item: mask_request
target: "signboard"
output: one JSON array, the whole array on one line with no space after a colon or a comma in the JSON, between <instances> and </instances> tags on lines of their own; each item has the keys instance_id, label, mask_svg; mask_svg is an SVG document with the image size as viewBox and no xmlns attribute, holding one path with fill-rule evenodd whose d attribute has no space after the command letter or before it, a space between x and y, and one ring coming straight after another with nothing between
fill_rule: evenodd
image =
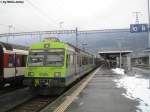
<instances>
[{"instance_id":1,"label":"signboard","mask_svg":"<svg viewBox=\"0 0 150 112\"><path fill-rule=\"evenodd\" d=\"M133 33L146 32L148 32L148 25L146 24L131 24L130 27L130 32Z\"/></svg>"}]
</instances>

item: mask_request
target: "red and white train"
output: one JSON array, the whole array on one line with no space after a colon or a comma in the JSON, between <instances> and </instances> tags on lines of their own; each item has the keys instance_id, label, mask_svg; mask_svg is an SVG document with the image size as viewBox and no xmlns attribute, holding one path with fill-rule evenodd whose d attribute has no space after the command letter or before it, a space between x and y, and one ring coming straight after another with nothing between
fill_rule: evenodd
<instances>
[{"instance_id":1,"label":"red and white train","mask_svg":"<svg viewBox=\"0 0 150 112\"><path fill-rule=\"evenodd\" d=\"M0 42L0 85L1 87L5 85L3 84L9 83L14 84L22 82L24 76L26 63L26 60L28 53L27 49L29 48L20 45L8 44L9 43Z\"/></svg>"}]
</instances>

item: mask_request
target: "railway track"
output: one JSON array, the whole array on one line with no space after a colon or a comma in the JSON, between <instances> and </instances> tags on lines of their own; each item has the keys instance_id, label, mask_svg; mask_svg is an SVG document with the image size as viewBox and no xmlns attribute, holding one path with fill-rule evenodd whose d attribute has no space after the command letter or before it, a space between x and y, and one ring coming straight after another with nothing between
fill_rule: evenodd
<instances>
[{"instance_id":1,"label":"railway track","mask_svg":"<svg viewBox=\"0 0 150 112\"><path fill-rule=\"evenodd\" d=\"M60 96L55 100L47 106L40 111L41 112L64 112L69 106L77 97L87 85L90 80L91 80L98 70L102 69L100 68L99 68L95 70L88 75L86 76L82 79L76 84L70 88L70 89Z\"/></svg>"},{"instance_id":2,"label":"railway track","mask_svg":"<svg viewBox=\"0 0 150 112\"><path fill-rule=\"evenodd\" d=\"M81 86L83 82L84 83L86 79L90 76L91 72L90 74L86 76L80 80L75 84L68 88L62 95L56 96L38 96L34 97L23 103L18 105L13 108L10 109L6 112L39 112L43 111L45 112L45 109L47 109L47 107L50 107L50 111L49 110L48 108L48 112L54 111L54 109L58 107L58 105L59 105L67 99L68 99L68 95L69 97L74 91L80 87L80 84Z\"/></svg>"},{"instance_id":3,"label":"railway track","mask_svg":"<svg viewBox=\"0 0 150 112\"><path fill-rule=\"evenodd\" d=\"M56 99L56 97L51 97L45 96L47 97L43 96L39 96L37 97L32 99L20 105L19 105L16 107L8 111L9 112L37 112L44 108L46 106L50 103Z\"/></svg>"},{"instance_id":4,"label":"railway track","mask_svg":"<svg viewBox=\"0 0 150 112\"><path fill-rule=\"evenodd\" d=\"M145 69L149 69L148 65L133 65L133 67L141 68Z\"/></svg>"},{"instance_id":5,"label":"railway track","mask_svg":"<svg viewBox=\"0 0 150 112\"><path fill-rule=\"evenodd\" d=\"M27 87L19 89L18 89L14 91L10 92L9 92L5 94L0 95L0 112L6 112L11 109L17 106L18 105L19 105L27 101L28 101L38 95L37 94L37 93L33 91L32 91Z\"/></svg>"},{"instance_id":6,"label":"railway track","mask_svg":"<svg viewBox=\"0 0 150 112\"><path fill-rule=\"evenodd\" d=\"M20 86L12 86L4 87L0 88L0 95L6 94L14 91L18 89L24 88L26 87L22 85Z\"/></svg>"}]
</instances>

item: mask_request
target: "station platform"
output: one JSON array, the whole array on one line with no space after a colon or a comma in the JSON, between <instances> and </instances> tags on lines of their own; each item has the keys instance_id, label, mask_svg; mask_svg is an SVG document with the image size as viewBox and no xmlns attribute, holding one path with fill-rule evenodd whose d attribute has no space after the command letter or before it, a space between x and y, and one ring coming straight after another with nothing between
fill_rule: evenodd
<instances>
[{"instance_id":1,"label":"station platform","mask_svg":"<svg viewBox=\"0 0 150 112\"><path fill-rule=\"evenodd\" d=\"M118 74L115 74L112 70L104 69L103 70L99 70L93 78L89 83L88 85L76 99L69 107L66 111L67 112L136 112L138 103L136 100L132 100L128 98L127 98L123 95L122 95L126 90L122 88L117 88L115 83L114 81L115 79L119 79L122 76Z\"/></svg>"}]
</instances>

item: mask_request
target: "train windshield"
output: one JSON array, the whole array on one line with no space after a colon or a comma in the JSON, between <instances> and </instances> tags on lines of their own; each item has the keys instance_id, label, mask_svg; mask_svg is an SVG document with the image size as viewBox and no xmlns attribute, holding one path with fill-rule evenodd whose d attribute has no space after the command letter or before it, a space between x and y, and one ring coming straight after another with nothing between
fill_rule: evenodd
<instances>
[{"instance_id":1,"label":"train windshield","mask_svg":"<svg viewBox=\"0 0 150 112\"><path fill-rule=\"evenodd\" d=\"M57 50L59 49L55 50L54 49L52 50L44 51L40 52L42 51L38 52L37 51L35 52L30 52L28 60L28 66L63 66L64 64L64 50Z\"/></svg>"}]
</instances>

